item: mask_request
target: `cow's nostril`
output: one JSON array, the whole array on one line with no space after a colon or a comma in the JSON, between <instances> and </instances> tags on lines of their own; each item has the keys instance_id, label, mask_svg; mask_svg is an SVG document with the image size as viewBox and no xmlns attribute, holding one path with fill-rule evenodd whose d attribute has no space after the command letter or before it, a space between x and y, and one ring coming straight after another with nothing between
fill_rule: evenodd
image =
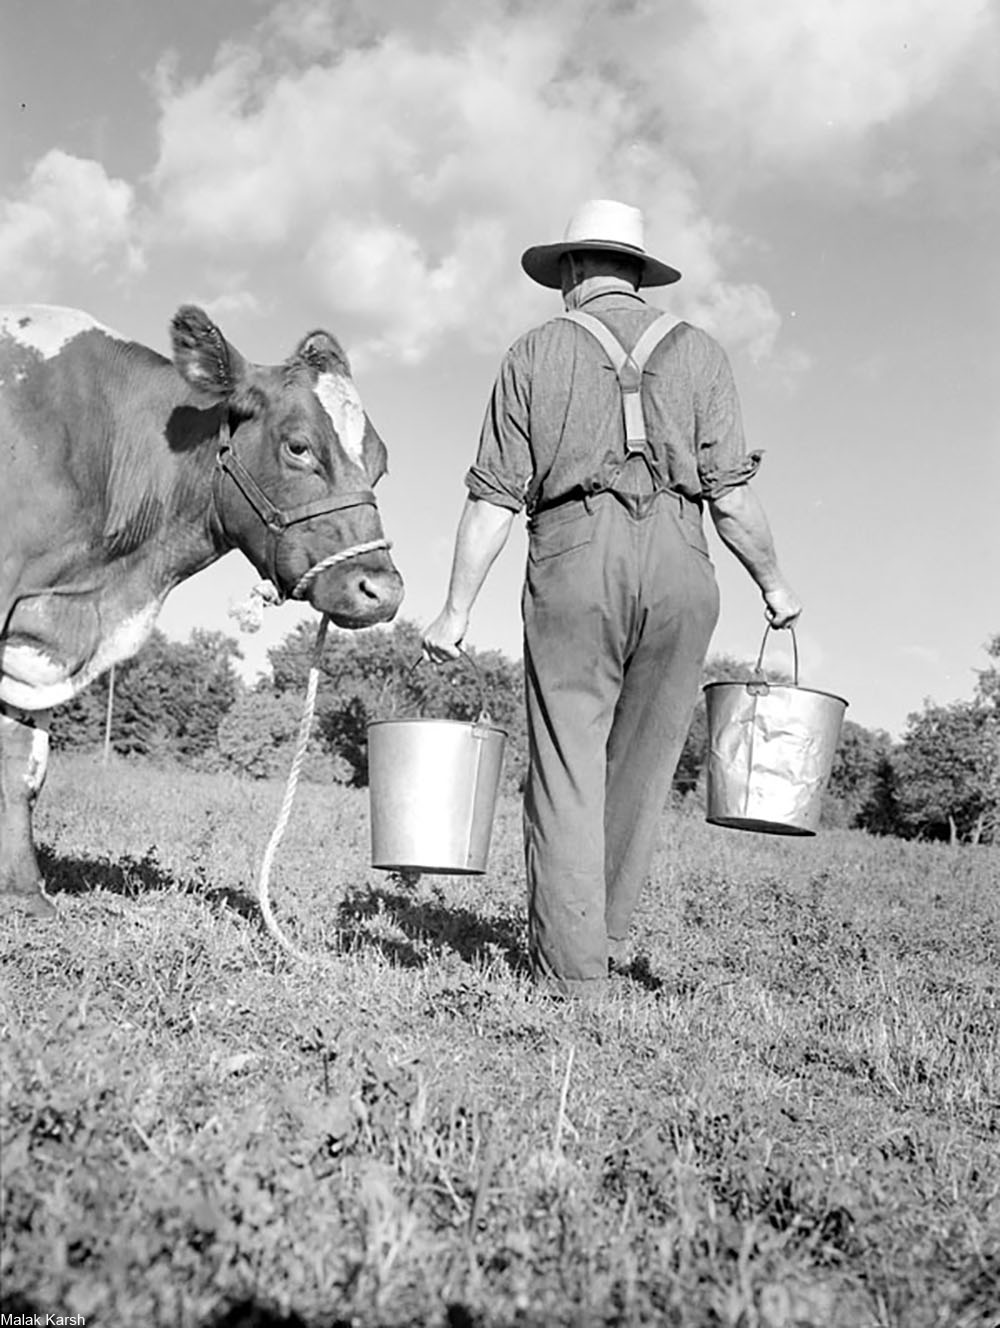
<instances>
[{"instance_id":1,"label":"cow's nostril","mask_svg":"<svg viewBox=\"0 0 1000 1328\"><path fill-rule=\"evenodd\" d=\"M383 597L382 591L378 583L363 577L359 580L358 587L358 592L361 597L376 603L380 602Z\"/></svg>"}]
</instances>

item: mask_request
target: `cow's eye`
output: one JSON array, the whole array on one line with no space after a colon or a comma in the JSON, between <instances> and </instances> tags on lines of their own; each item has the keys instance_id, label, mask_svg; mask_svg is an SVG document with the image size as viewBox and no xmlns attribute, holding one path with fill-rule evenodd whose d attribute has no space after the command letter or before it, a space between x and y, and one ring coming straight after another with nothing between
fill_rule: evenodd
<instances>
[{"instance_id":1,"label":"cow's eye","mask_svg":"<svg viewBox=\"0 0 1000 1328\"><path fill-rule=\"evenodd\" d=\"M298 459L302 459L308 456L310 452L309 445L303 440L294 438L287 440L286 445L287 450L292 457Z\"/></svg>"}]
</instances>

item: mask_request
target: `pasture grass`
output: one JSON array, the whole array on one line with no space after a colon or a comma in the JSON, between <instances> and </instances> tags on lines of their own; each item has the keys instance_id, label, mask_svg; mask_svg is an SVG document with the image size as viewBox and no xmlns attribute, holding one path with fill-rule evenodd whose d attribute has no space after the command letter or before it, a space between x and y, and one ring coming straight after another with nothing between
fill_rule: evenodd
<instances>
[{"instance_id":1,"label":"pasture grass","mask_svg":"<svg viewBox=\"0 0 1000 1328\"><path fill-rule=\"evenodd\" d=\"M697 816L669 815L635 928L635 957L601 1006L554 1002L532 989L525 970L519 806L500 806L487 878L402 880L368 868L366 795L338 788L302 786L271 890L283 927L322 962L308 968L284 958L261 928L249 896L283 787L62 758L56 762L36 819L47 875L61 913L51 924L2 917L2 1311L85 1315L88 1325L188 1328L561 1325L671 1325L677 1328L998 1328L1000 1315L1000 851L884 841L845 831L794 841L707 828Z\"/></svg>"}]
</instances>

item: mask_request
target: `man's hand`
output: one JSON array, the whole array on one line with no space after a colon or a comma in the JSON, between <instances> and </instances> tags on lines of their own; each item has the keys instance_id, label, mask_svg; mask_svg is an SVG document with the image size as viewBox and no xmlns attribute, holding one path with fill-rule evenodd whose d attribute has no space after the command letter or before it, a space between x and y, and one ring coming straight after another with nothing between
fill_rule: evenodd
<instances>
[{"instance_id":1,"label":"man's hand","mask_svg":"<svg viewBox=\"0 0 1000 1328\"><path fill-rule=\"evenodd\" d=\"M467 630L469 618L468 614L445 608L423 633L422 642L424 656L435 663L442 663L450 659L458 658L461 652L459 648Z\"/></svg>"},{"instance_id":2,"label":"man's hand","mask_svg":"<svg viewBox=\"0 0 1000 1328\"><path fill-rule=\"evenodd\" d=\"M793 625L802 612L802 605L792 591L786 586L782 585L763 592L766 615L771 627L775 629L787 628Z\"/></svg>"},{"instance_id":3,"label":"man's hand","mask_svg":"<svg viewBox=\"0 0 1000 1328\"><path fill-rule=\"evenodd\" d=\"M506 541L514 515L511 510L468 496L457 531L450 583L444 609L422 635L423 655L436 664L459 657L459 647L467 631L470 614L486 574Z\"/></svg>"}]
</instances>

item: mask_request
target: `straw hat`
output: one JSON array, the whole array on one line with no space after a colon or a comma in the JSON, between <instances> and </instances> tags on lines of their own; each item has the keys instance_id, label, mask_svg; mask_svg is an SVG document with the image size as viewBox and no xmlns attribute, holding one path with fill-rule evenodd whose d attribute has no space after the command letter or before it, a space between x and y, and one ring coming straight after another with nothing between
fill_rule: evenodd
<instances>
[{"instance_id":1,"label":"straw hat","mask_svg":"<svg viewBox=\"0 0 1000 1328\"><path fill-rule=\"evenodd\" d=\"M658 286L672 283L680 279L680 272L645 253L643 215L639 209L613 200L596 199L583 203L571 216L562 242L531 247L522 254L521 263L527 275L542 286L557 289L561 288L560 259L566 253L583 250L612 252L632 256L643 262L640 286Z\"/></svg>"}]
</instances>

